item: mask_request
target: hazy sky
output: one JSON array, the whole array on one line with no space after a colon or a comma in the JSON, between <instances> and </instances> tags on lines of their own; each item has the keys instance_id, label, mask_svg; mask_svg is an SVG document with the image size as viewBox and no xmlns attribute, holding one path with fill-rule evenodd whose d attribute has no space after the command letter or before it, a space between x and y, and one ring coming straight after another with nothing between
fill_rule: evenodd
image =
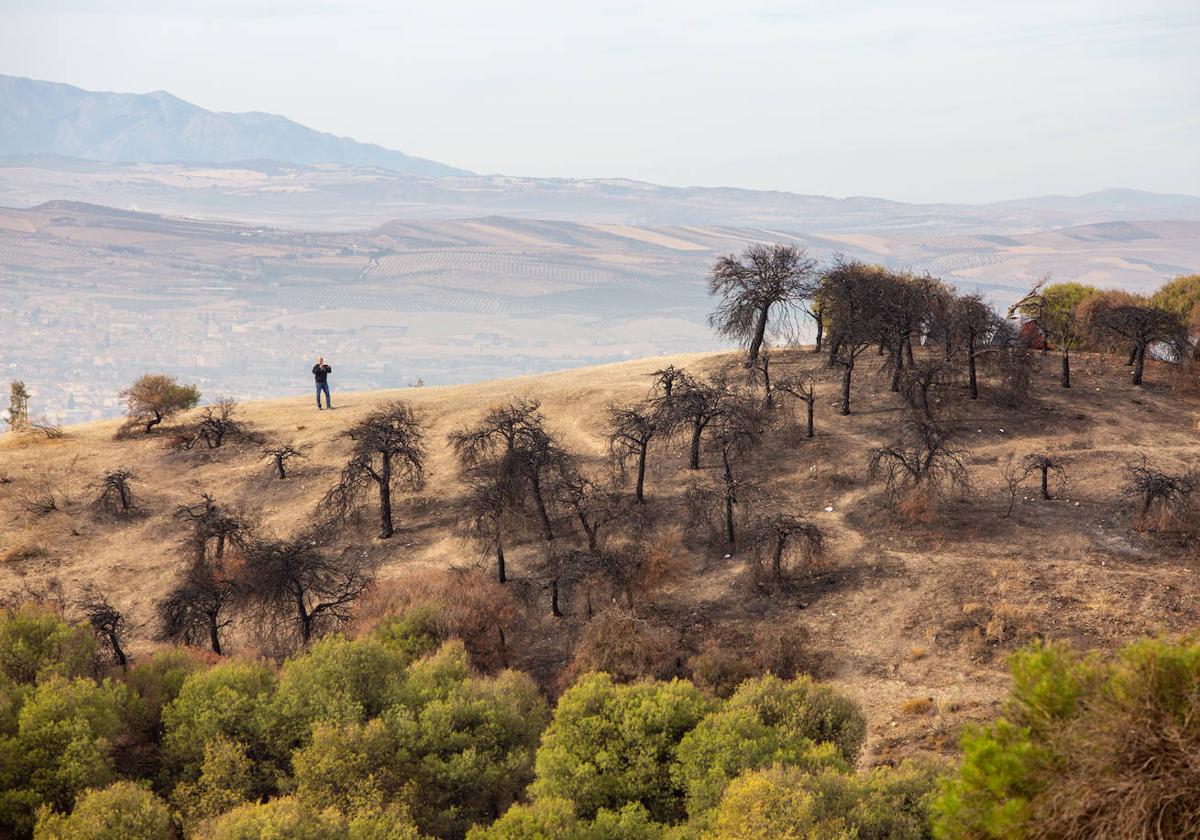
<instances>
[{"instance_id":1,"label":"hazy sky","mask_svg":"<svg viewBox=\"0 0 1200 840\"><path fill-rule=\"evenodd\" d=\"M976 201L1048 193L1078 193L1114 186L1200 194L1200 4L1199 0L863 2L859 0L601 2L584 4L565 0L343 0L210 0L206 2L50 0L0 0L0 73L62 81L93 89L142 92L161 88L212 110L278 112L309 126L480 171L518 175L633 178L674 185L723 185L839 195L870 194L906 200Z\"/></svg>"}]
</instances>

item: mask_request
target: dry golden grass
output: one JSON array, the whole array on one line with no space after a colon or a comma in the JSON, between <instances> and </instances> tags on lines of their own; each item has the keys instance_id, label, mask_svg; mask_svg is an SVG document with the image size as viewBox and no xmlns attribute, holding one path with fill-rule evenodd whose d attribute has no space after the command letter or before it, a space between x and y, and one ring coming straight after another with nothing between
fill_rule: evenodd
<instances>
[{"instance_id":1,"label":"dry golden grass","mask_svg":"<svg viewBox=\"0 0 1200 840\"><path fill-rule=\"evenodd\" d=\"M691 478L680 446L656 446L647 483L648 506L662 530L631 603L583 585L564 595L564 618L554 620L534 570L540 558L537 545L506 545L517 617L502 643L486 609L492 571L489 558L457 529L462 489L445 437L493 404L524 395L541 400L550 430L598 471L605 464L604 407L647 394L651 372L670 362L703 372L722 368L741 376L733 355L697 355L633 361L589 369L469 385L334 396L336 411L318 412L308 396L244 405L243 418L262 438L303 447L307 456L280 482L257 444L234 440L217 450L170 451L166 434L115 440L116 421L71 427L63 440L0 439L0 596L59 582L69 597L87 584L99 584L141 630L143 647L154 630L155 606L185 564L181 530L172 513L204 492L254 511L264 529L286 536L307 525L350 450L340 433L385 399L407 399L427 425L431 453L425 490L395 500L396 537L379 542L371 515L345 528L335 548L366 551L380 563L383 584L370 608L377 612L425 601L454 606L441 620L479 638L478 659L529 666L551 687L565 670L605 664L621 649L643 671L697 673L722 690L746 672L810 670L859 699L868 713L873 757L953 745L947 734L963 721L988 715L1006 689L1005 654L1035 636L1066 638L1082 646L1115 646L1151 629L1183 630L1200 622L1195 558L1137 531L1118 495L1124 463L1141 453L1173 467L1200 455L1195 433L1198 400L1171 390L1162 367L1151 365L1144 390L1129 385L1123 366L1081 355L1072 390L1057 389L1056 359L1050 356L1035 378L1033 404L1015 410L990 401L988 381L976 403L954 394L950 416L974 465L1041 451L1063 455L1071 484L1061 501L1019 501L1006 518L1007 497L994 467L972 468L972 495L940 497L936 510L907 519L865 479L866 452L893 436L904 411L870 354L856 373L853 416L836 415L837 373L808 351L782 351L773 360L773 373L810 371L819 379L815 439L773 432L750 462L758 488L790 512L808 516L826 535L826 563L771 596L745 587L746 549L715 544L682 529L680 492ZM98 476L117 467L131 468L144 515L124 522L97 518L90 509ZM912 713L883 728L907 698L954 696L956 700L937 721ZM21 503L27 494L50 483L65 501L57 511L35 516ZM482 567L466 599L442 576L448 568Z\"/></svg>"}]
</instances>

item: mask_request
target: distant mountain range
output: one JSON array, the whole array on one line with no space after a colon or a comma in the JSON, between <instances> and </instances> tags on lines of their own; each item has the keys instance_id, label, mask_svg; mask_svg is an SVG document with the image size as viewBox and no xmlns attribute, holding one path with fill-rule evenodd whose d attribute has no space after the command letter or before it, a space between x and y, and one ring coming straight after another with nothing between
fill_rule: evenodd
<instances>
[{"instance_id":1,"label":"distant mountain range","mask_svg":"<svg viewBox=\"0 0 1200 840\"><path fill-rule=\"evenodd\" d=\"M0 75L0 155L47 154L113 162L202 162L211 163L270 160L300 164L333 163L363 167L377 167L411 175L428 176L465 175L467 171L378 146L310 129L279 115L258 112L230 113L208 111L163 91L140 94L94 92L59 83Z\"/></svg>"}]
</instances>

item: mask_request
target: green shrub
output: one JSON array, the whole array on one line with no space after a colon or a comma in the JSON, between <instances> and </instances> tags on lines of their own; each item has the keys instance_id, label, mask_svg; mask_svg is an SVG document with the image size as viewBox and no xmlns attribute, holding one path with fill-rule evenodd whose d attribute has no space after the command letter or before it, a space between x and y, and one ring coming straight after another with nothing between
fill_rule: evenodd
<instances>
[{"instance_id":1,"label":"green shrub","mask_svg":"<svg viewBox=\"0 0 1200 840\"><path fill-rule=\"evenodd\" d=\"M81 794L73 811L67 817L45 809L39 816L34 833L35 840L174 840L174 832L167 804L151 792L133 782L119 781L106 788L93 789Z\"/></svg>"},{"instance_id":2,"label":"green shrub","mask_svg":"<svg viewBox=\"0 0 1200 840\"><path fill-rule=\"evenodd\" d=\"M1001 717L990 726L972 729L963 738L963 759L956 777L947 783L936 804L938 837L1012 838L1031 835L1068 838L1200 836L1200 770L1194 758L1200 751L1200 643L1147 640L1130 645L1111 663L1080 656L1059 645L1036 646L1015 656L1012 663L1014 685Z\"/></svg>"},{"instance_id":3,"label":"green shrub","mask_svg":"<svg viewBox=\"0 0 1200 840\"><path fill-rule=\"evenodd\" d=\"M829 768L814 774L801 768L777 766L769 769L748 771L730 783L713 817L711 830L704 833L705 840L921 840L929 836L929 804L937 776L930 770L906 765L897 770L882 767L869 774L853 775Z\"/></svg>"},{"instance_id":4,"label":"green shrub","mask_svg":"<svg viewBox=\"0 0 1200 840\"><path fill-rule=\"evenodd\" d=\"M131 666L125 676L125 683L128 688L128 700L124 712L126 736L118 747L115 757L119 773L125 777L159 779L163 773L161 745L163 724L162 717L164 708L177 697L188 675L205 668L204 662L192 652L180 649L158 650L150 657Z\"/></svg>"},{"instance_id":5,"label":"green shrub","mask_svg":"<svg viewBox=\"0 0 1200 840\"><path fill-rule=\"evenodd\" d=\"M390 616L382 620L367 636L405 657L408 663L433 652L446 640L438 613L429 606L419 606L410 609L401 614Z\"/></svg>"},{"instance_id":6,"label":"green shrub","mask_svg":"<svg viewBox=\"0 0 1200 840\"><path fill-rule=\"evenodd\" d=\"M0 613L0 673L16 684L30 684L54 675L70 678L88 675L91 671L95 654L95 640L87 628L71 626L58 613L33 605L23 605Z\"/></svg>"},{"instance_id":7,"label":"green shrub","mask_svg":"<svg viewBox=\"0 0 1200 840\"><path fill-rule=\"evenodd\" d=\"M667 828L653 821L643 806L629 803L618 812L600 808L594 820L589 821L576 818L573 806L567 799L545 798L531 805L515 805L490 826L477 828L468 833L468 840L665 840Z\"/></svg>"},{"instance_id":8,"label":"green shrub","mask_svg":"<svg viewBox=\"0 0 1200 840\"><path fill-rule=\"evenodd\" d=\"M800 676L788 681L769 675L744 682L726 702L726 709L748 709L762 724L776 729L792 738L806 738L816 743L833 742L847 762L853 764L857 759L866 735L866 720L857 704L828 686L817 683L807 676Z\"/></svg>"},{"instance_id":9,"label":"green shrub","mask_svg":"<svg viewBox=\"0 0 1200 840\"><path fill-rule=\"evenodd\" d=\"M262 803L244 804L213 820L196 834L197 840L348 840L349 830L346 817L333 809L316 810L308 807L293 797L281 797Z\"/></svg>"},{"instance_id":10,"label":"green shrub","mask_svg":"<svg viewBox=\"0 0 1200 840\"><path fill-rule=\"evenodd\" d=\"M556 797L572 801L579 816L591 820L600 808L619 809L629 803L641 803L657 822L672 822L684 816L683 786L673 778L679 742L710 710L711 704L691 683L684 681L618 685L605 673L585 676L561 696L536 756L536 779L530 789L535 798Z\"/></svg>"},{"instance_id":11,"label":"green shrub","mask_svg":"<svg viewBox=\"0 0 1200 840\"><path fill-rule=\"evenodd\" d=\"M56 676L44 680L28 696L19 712L17 735L4 739L0 747L0 782L0 833L7 829L14 836L27 836L32 827L36 809L43 805L65 812L73 806L76 794L87 788L108 784L115 777L112 744L121 727L121 710L125 700L125 686L106 681L102 685L84 677L71 680Z\"/></svg>"},{"instance_id":12,"label":"green shrub","mask_svg":"<svg viewBox=\"0 0 1200 840\"><path fill-rule=\"evenodd\" d=\"M249 757L244 746L219 734L205 745L205 754L198 780L194 782L181 781L171 794L172 805L176 808L185 827L194 828L204 821L251 800L257 792L269 787L273 778L263 779L263 768L255 764Z\"/></svg>"},{"instance_id":13,"label":"green shrub","mask_svg":"<svg viewBox=\"0 0 1200 840\"><path fill-rule=\"evenodd\" d=\"M305 654L286 660L280 673L272 710L279 743L291 746L306 743L316 722L359 723L380 715L396 698L405 678L405 670L411 660L409 655L371 637L352 641L336 636L320 640Z\"/></svg>"},{"instance_id":14,"label":"green shrub","mask_svg":"<svg viewBox=\"0 0 1200 840\"><path fill-rule=\"evenodd\" d=\"M163 709L164 736L163 743L164 758L170 767L174 780L196 782L201 774L207 744L222 736L242 746L253 763L264 765L264 771L271 771L282 764L287 754L273 741L272 700L276 686L276 675L270 667L259 662L231 660L219 663L208 670L195 672L186 678L177 697ZM272 793L269 784L265 789L255 791L256 796Z\"/></svg>"},{"instance_id":15,"label":"green shrub","mask_svg":"<svg viewBox=\"0 0 1200 840\"><path fill-rule=\"evenodd\" d=\"M380 718L364 724L319 723L314 727L311 743L292 754L297 797L309 808L333 806L346 813L382 808L404 795L406 784L416 770L416 757L402 747L394 730Z\"/></svg>"}]
</instances>

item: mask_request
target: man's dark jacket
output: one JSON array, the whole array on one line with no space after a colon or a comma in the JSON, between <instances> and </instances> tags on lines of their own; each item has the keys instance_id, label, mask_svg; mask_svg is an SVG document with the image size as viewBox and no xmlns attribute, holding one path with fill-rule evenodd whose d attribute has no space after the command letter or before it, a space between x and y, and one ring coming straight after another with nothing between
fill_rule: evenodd
<instances>
[{"instance_id":1,"label":"man's dark jacket","mask_svg":"<svg viewBox=\"0 0 1200 840\"><path fill-rule=\"evenodd\" d=\"M315 378L316 383L319 384L326 383L328 374L332 372L331 366L327 364L323 365L314 365L312 372Z\"/></svg>"}]
</instances>

